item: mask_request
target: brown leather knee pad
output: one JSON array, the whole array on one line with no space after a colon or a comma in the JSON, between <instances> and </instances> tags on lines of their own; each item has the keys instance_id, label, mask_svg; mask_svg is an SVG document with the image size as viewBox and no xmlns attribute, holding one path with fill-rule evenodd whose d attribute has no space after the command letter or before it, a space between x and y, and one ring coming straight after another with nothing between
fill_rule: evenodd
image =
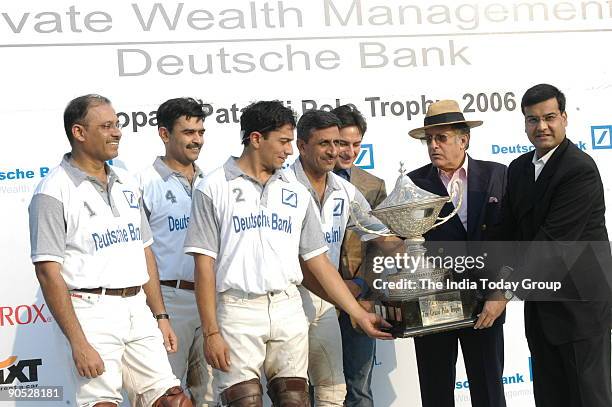
<instances>
[{"instance_id":1,"label":"brown leather knee pad","mask_svg":"<svg viewBox=\"0 0 612 407\"><path fill-rule=\"evenodd\" d=\"M189 397L185 394L180 386L176 386L167 390L165 394L159 398L154 402L152 407L194 407Z\"/></svg>"},{"instance_id":2,"label":"brown leather knee pad","mask_svg":"<svg viewBox=\"0 0 612 407\"><path fill-rule=\"evenodd\" d=\"M231 386L221 393L220 397L223 404L223 406L232 407L263 407L262 396L262 388L259 379L251 379L251 380L235 384L236 385Z\"/></svg>"},{"instance_id":3,"label":"brown leather knee pad","mask_svg":"<svg viewBox=\"0 0 612 407\"><path fill-rule=\"evenodd\" d=\"M268 384L268 394L273 403L274 407L310 407L310 401L309 397L308 384L306 379L297 377L281 377L273 380Z\"/></svg>"},{"instance_id":4,"label":"brown leather knee pad","mask_svg":"<svg viewBox=\"0 0 612 407\"><path fill-rule=\"evenodd\" d=\"M95 406L92 407L117 407L117 404L112 402L99 402L93 405Z\"/></svg>"}]
</instances>

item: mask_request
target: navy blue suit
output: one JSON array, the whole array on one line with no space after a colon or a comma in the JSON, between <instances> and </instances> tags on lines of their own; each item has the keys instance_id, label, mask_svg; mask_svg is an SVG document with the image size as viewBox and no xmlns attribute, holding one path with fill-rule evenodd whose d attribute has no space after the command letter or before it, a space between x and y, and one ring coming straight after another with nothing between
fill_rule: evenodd
<instances>
[{"instance_id":1,"label":"navy blue suit","mask_svg":"<svg viewBox=\"0 0 612 407\"><path fill-rule=\"evenodd\" d=\"M460 341L469 382L472 407L506 407L502 381L504 357L503 325L505 314L501 315L491 328L480 330L469 328L429 335L415 338L415 345L423 407L454 407L454 393L456 376L455 367ZM506 167L501 164L487 161L475 160L468 156L467 231L457 215L442 225L424 234L426 241L482 241L490 239L489 233L501 222L501 203L505 192L506 176ZM446 188L439 177L437 168L430 163L408 174L414 183L421 188L441 196L448 196ZM440 216L447 216L454 208L453 203L447 203L442 210Z\"/></svg>"}]
</instances>

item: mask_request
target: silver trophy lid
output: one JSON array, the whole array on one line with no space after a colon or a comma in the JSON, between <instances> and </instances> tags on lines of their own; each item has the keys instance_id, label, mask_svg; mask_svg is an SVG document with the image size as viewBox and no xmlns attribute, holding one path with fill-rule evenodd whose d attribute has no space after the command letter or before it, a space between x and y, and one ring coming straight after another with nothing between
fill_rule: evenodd
<instances>
[{"instance_id":1,"label":"silver trophy lid","mask_svg":"<svg viewBox=\"0 0 612 407\"><path fill-rule=\"evenodd\" d=\"M415 185L411 179L406 175L406 171L404 168L404 163L400 161L400 174L397 179L393 191L376 207L376 211L383 209L407 205L416 205L427 202L438 200L441 198L448 199L427 191Z\"/></svg>"}]
</instances>

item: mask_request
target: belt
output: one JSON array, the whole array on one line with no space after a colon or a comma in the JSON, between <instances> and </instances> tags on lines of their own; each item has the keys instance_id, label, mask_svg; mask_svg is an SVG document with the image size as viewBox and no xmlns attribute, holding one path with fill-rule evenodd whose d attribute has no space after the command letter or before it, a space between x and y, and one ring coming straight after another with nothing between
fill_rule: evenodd
<instances>
[{"instance_id":1,"label":"belt","mask_svg":"<svg viewBox=\"0 0 612 407\"><path fill-rule=\"evenodd\" d=\"M127 297L131 297L137 295L141 290L142 286L132 286L134 287L118 288L107 288L105 289L100 287L98 288L82 288L71 290L74 291L102 295L102 294L114 296Z\"/></svg>"},{"instance_id":2,"label":"belt","mask_svg":"<svg viewBox=\"0 0 612 407\"><path fill-rule=\"evenodd\" d=\"M165 286L193 291L195 287L195 286L194 282L183 280L162 280L161 279L160 284Z\"/></svg>"}]
</instances>

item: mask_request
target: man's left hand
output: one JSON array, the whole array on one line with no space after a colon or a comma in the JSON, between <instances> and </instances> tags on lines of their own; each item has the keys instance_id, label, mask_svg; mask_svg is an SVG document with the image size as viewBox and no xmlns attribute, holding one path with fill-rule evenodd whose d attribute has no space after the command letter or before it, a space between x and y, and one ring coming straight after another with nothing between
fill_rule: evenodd
<instances>
[{"instance_id":1,"label":"man's left hand","mask_svg":"<svg viewBox=\"0 0 612 407\"><path fill-rule=\"evenodd\" d=\"M392 335L388 332L384 332L378 329L380 327L386 328L390 328L391 324L386 321L379 315L372 313L362 312L358 317L354 319L364 333L373 338L380 339L393 339Z\"/></svg>"},{"instance_id":2,"label":"man's left hand","mask_svg":"<svg viewBox=\"0 0 612 407\"><path fill-rule=\"evenodd\" d=\"M176 335L167 319L161 319L157 321L159 329L162 333L164 345L168 353L173 353L177 352L178 348L178 340Z\"/></svg>"},{"instance_id":3,"label":"man's left hand","mask_svg":"<svg viewBox=\"0 0 612 407\"><path fill-rule=\"evenodd\" d=\"M487 300L484 305L482 311L479 315L479 317L473 329L482 329L489 328L493 325L495 321L503 312L505 308L508 301L504 298L497 298L495 299Z\"/></svg>"}]
</instances>

